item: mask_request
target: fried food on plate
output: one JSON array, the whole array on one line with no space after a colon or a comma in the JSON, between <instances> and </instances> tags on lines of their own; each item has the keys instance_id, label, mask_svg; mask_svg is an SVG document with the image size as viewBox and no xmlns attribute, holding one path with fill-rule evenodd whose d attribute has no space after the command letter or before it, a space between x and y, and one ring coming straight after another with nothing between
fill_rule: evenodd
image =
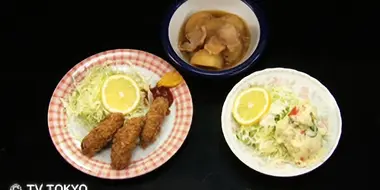
<instances>
[{"instance_id":1,"label":"fried food on plate","mask_svg":"<svg viewBox=\"0 0 380 190\"><path fill-rule=\"evenodd\" d=\"M118 130L114 137L111 152L111 166L113 169L120 170L125 168L129 165L132 154L137 145L139 136L140 134L145 121L145 117L136 117L130 119L125 123L123 127Z\"/></svg>"},{"instance_id":2,"label":"fried food on plate","mask_svg":"<svg viewBox=\"0 0 380 190\"><path fill-rule=\"evenodd\" d=\"M111 113L103 120L92 130L90 132L82 141L81 146L82 152L85 156L89 157L93 157L96 153L106 146L112 139L114 135L120 127L122 127L124 122L124 118L123 114L119 113Z\"/></svg>"},{"instance_id":3,"label":"fried food on plate","mask_svg":"<svg viewBox=\"0 0 380 190\"><path fill-rule=\"evenodd\" d=\"M142 148L145 148L155 141L155 140L157 136L160 131L161 125L165 117L169 112L169 101L165 98L160 96L154 99L148 112L146 116L146 121L142 131L140 139L141 139L141 144Z\"/></svg>"}]
</instances>

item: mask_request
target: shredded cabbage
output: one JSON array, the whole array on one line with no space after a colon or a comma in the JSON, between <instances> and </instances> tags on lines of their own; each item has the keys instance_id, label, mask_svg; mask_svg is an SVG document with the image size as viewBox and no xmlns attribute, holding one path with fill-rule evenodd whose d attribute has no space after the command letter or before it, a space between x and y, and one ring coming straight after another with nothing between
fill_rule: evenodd
<instances>
[{"instance_id":1,"label":"shredded cabbage","mask_svg":"<svg viewBox=\"0 0 380 190\"><path fill-rule=\"evenodd\" d=\"M236 137L242 142L247 145L251 147L261 156L269 158L278 158L287 159L288 157L287 151L285 147L281 144L277 142L274 136L275 131L275 127L274 126L262 127L258 125L254 125L256 126L246 127L244 126L240 127L236 134Z\"/></svg>"},{"instance_id":2,"label":"shredded cabbage","mask_svg":"<svg viewBox=\"0 0 380 190\"><path fill-rule=\"evenodd\" d=\"M88 70L84 79L78 83L74 77L72 78L75 88L69 96L65 98L60 98L63 104L68 117L69 118L77 118L80 123L89 131L105 118L109 113L102 104L101 97L101 89L103 84L108 77L115 74L123 73L114 69L107 65L106 66L95 66ZM122 72L135 80L141 90L141 97L140 102L136 109L133 112L126 115L127 118L145 115L149 107L148 96L149 86L143 78L135 71L127 73Z\"/></svg>"},{"instance_id":3,"label":"shredded cabbage","mask_svg":"<svg viewBox=\"0 0 380 190\"><path fill-rule=\"evenodd\" d=\"M281 102L281 103L291 107L296 105L299 103L299 99L298 98L290 89L277 87L266 87L271 97L272 102L276 102L277 101Z\"/></svg>"}]
</instances>

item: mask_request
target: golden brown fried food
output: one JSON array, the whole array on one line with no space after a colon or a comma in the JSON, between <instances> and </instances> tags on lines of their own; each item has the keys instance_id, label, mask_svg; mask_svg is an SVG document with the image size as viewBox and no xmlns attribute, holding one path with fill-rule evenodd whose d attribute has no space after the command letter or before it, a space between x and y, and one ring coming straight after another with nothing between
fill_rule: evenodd
<instances>
[{"instance_id":1,"label":"golden brown fried food","mask_svg":"<svg viewBox=\"0 0 380 190\"><path fill-rule=\"evenodd\" d=\"M132 118L128 120L124 126L118 130L114 137L111 152L111 166L113 169L120 170L125 168L129 165L132 154L137 145L139 136L140 134L145 121L145 117L135 117L137 118Z\"/></svg>"},{"instance_id":2,"label":"golden brown fried food","mask_svg":"<svg viewBox=\"0 0 380 190\"><path fill-rule=\"evenodd\" d=\"M82 141L81 146L82 152L85 156L90 157L92 157L99 151L103 148L110 142L114 135L120 127L122 127L124 122L124 118L123 114L119 113L111 113L92 130L90 132Z\"/></svg>"},{"instance_id":3,"label":"golden brown fried food","mask_svg":"<svg viewBox=\"0 0 380 190\"><path fill-rule=\"evenodd\" d=\"M161 125L165 117L169 111L169 102L166 98L162 97L158 97L154 99L146 116L146 121L142 131L140 141L141 139L141 144L142 148L145 148L155 141L156 137L161 129Z\"/></svg>"}]
</instances>

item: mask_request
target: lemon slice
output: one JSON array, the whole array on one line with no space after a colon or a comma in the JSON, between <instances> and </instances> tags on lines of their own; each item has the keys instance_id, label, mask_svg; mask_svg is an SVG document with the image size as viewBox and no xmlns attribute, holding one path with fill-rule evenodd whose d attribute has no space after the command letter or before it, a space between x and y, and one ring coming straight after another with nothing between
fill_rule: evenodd
<instances>
[{"instance_id":1,"label":"lemon slice","mask_svg":"<svg viewBox=\"0 0 380 190\"><path fill-rule=\"evenodd\" d=\"M164 75L158 82L157 85L158 87L162 86L167 87L174 87L180 84L183 80L182 76L177 72L175 71L171 72L169 72Z\"/></svg>"},{"instance_id":2,"label":"lemon slice","mask_svg":"<svg viewBox=\"0 0 380 190\"><path fill-rule=\"evenodd\" d=\"M108 111L113 112L117 112L125 114L129 113L135 109L139 103L140 99L140 91L138 86L136 82L132 79L126 75L114 75L107 78L102 87L102 101L103 105Z\"/></svg>"},{"instance_id":3,"label":"lemon slice","mask_svg":"<svg viewBox=\"0 0 380 190\"><path fill-rule=\"evenodd\" d=\"M235 100L232 113L235 119L239 124L244 125L250 125L255 123L258 122L261 117L265 114L268 109L270 104L270 100L268 92L265 89L257 87L253 87L243 91L239 94Z\"/></svg>"}]
</instances>

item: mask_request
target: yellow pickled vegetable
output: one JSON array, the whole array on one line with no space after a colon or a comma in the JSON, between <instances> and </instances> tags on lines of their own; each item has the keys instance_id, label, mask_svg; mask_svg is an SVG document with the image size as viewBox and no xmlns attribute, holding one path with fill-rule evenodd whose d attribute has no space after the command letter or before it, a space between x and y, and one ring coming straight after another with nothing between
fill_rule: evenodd
<instances>
[{"instance_id":1,"label":"yellow pickled vegetable","mask_svg":"<svg viewBox=\"0 0 380 190\"><path fill-rule=\"evenodd\" d=\"M177 72L175 71L174 71L166 73L158 82L157 85L158 87L162 86L167 87L174 87L180 84L183 80L182 76Z\"/></svg>"}]
</instances>

